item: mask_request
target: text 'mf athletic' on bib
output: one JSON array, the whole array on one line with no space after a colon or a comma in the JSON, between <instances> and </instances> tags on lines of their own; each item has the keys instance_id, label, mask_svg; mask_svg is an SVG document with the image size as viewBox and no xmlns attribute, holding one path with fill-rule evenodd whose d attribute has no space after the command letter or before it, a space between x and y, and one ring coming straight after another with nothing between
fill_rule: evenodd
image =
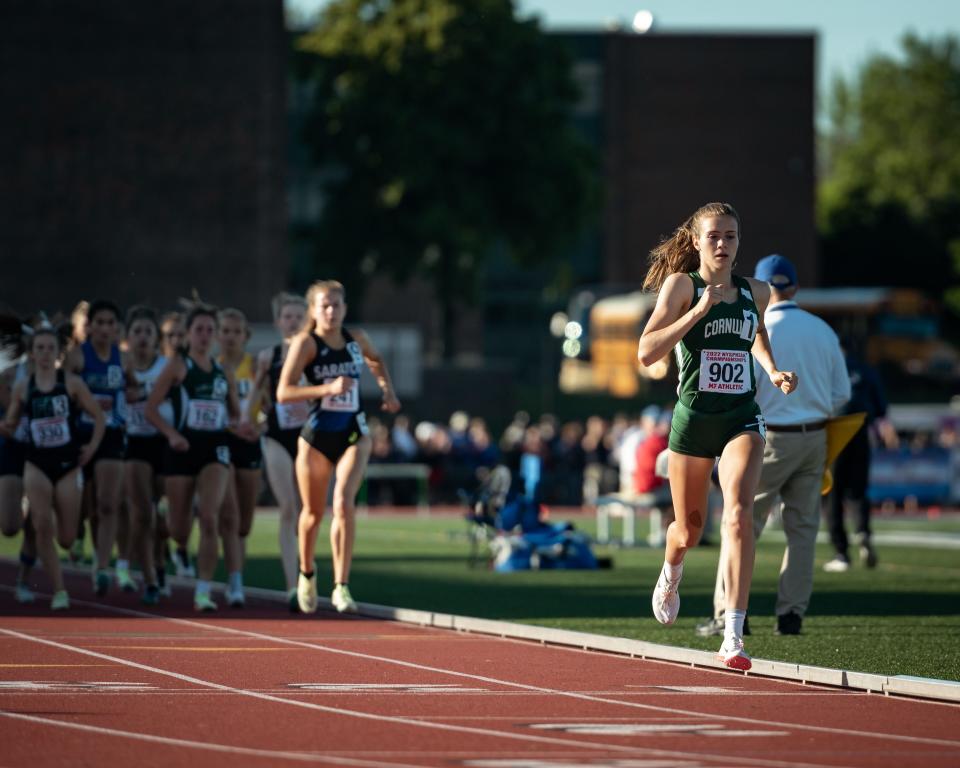
<instances>
[{"instance_id":1,"label":"text 'mf athletic' on bib","mask_svg":"<svg viewBox=\"0 0 960 768\"><path fill-rule=\"evenodd\" d=\"M750 351L756 336L759 323L758 311L748 281L744 278L733 275L733 284L737 289L737 298L731 303L721 302L713 306L705 317L696 323L675 347L679 371L678 397L681 403L690 409L703 413L718 413L727 411L755 398L756 387ZM698 303L706 286L698 272L689 275L695 286L690 308Z\"/></svg>"}]
</instances>

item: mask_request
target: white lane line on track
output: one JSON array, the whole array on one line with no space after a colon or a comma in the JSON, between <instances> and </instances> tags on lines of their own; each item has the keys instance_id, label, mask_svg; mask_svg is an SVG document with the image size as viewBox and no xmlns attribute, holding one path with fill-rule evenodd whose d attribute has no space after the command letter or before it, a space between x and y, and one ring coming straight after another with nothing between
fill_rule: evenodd
<instances>
[{"instance_id":1,"label":"white lane line on track","mask_svg":"<svg viewBox=\"0 0 960 768\"><path fill-rule=\"evenodd\" d=\"M953 740L884 733L869 732L830 727L765 720L653 705L596 696L579 692L554 689L431 666L281 637L273 637L262 633L205 623L195 620L175 618L88 601L78 600L75 604L123 615L157 619L193 628L201 627L219 632L318 650L323 652L392 664L398 666L474 680L538 693L677 715L727 721L741 726L745 724L756 725L781 730L785 728L845 736L872 738L948 747L960 748L960 740ZM943 702L911 702L910 704L930 704L943 705ZM574 654L578 649L568 648L557 648ZM776 765L803 765L798 763L780 762ZM0 585L1 590L12 591L10 587ZM850 695L838 691L836 695Z\"/></svg>"},{"instance_id":2,"label":"white lane line on track","mask_svg":"<svg viewBox=\"0 0 960 768\"><path fill-rule=\"evenodd\" d=\"M126 738L134 740L177 747L186 747L208 751L264 758L272 760L280 759L314 763L325 763L366 768L381 768L386 765L392 768L423 768L422 766L403 763L372 761L343 757L335 757L325 754L276 751L158 736L78 723L74 723L50 718L0 710L0 717L92 733Z\"/></svg>"},{"instance_id":3,"label":"white lane line on track","mask_svg":"<svg viewBox=\"0 0 960 768\"><path fill-rule=\"evenodd\" d=\"M221 691L232 692L241 696L338 715L380 722L405 725L456 733L460 733L573 748L605 751L657 757L680 757L710 762L730 763L729 757L697 753L629 746L612 743L601 743L575 739L567 739L504 731L494 731L487 729L417 720L410 718L382 715L328 706L241 689L117 657L3 628L0 628L0 634L60 649L115 662L134 668ZM742 765L767 766L773 768L788 766L798 768L823 768L820 764L768 760L742 757L737 760ZM156 619L180 622L188 621L141 614ZM137 613L123 609L113 609L118 611Z\"/></svg>"},{"instance_id":4,"label":"white lane line on track","mask_svg":"<svg viewBox=\"0 0 960 768\"><path fill-rule=\"evenodd\" d=\"M280 695L294 693L298 696L307 696L315 698L332 697L343 698L347 697L360 698L368 698L372 692L379 697L402 697L421 696L425 693L439 696L476 699L486 698L515 699L525 697L542 697L543 693L519 691L497 691L489 690L479 693L466 693L457 691L439 690L403 692L399 691L353 692L345 692L330 690L320 691L296 688L297 684L291 684L290 688L248 688L244 690ZM101 690L93 691L99 696L121 696L141 698L160 698L170 696L192 696L233 695L231 691L216 691L189 689L165 688L152 690ZM42 695L48 691L4 686L0 683L0 689L6 695ZM585 692L597 696L614 696L623 694L616 691ZM31 684L42 685L50 681L20 681ZM760 694L760 696L784 696L789 694L768 694ZM622 719L637 720L636 716ZM448 716L441 716L444 720Z\"/></svg>"}]
</instances>

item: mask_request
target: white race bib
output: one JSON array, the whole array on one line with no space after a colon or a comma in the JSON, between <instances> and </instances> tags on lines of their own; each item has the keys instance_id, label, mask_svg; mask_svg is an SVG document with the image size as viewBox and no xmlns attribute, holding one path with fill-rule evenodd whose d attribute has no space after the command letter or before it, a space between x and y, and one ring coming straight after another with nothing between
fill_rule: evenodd
<instances>
[{"instance_id":1,"label":"white race bib","mask_svg":"<svg viewBox=\"0 0 960 768\"><path fill-rule=\"evenodd\" d=\"M326 411L345 412L357 412L359 409L359 386L357 383L347 391L337 395L328 395L321 399L321 409ZM336 380L333 378L324 379L324 384L329 384Z\"/></svg>"},{"instance_id":2,"label":"white race bib","mask_svg":"<svg viewBox=\"0 0 960 768\"><path fill-rule=\"evenodd\" d=\"M719 350L701 350L699 391L706 392L728 394L744 394L751 391L750 368L751 364L750 353L745 351Z\"/></svg>"},{"instance_id":3,"label":"white race bib","mask_svg":"<svg viewBox=\"0 0 960 768\"><path fill-rule=\"evenodd\" d=\"M226 419L226 408L223 402L211 400L190 400L187 409L186 427L190 429L201 431L219 431L225 429Z\"/></svg>"},{"instance_id":4,"label":"white race bib","mask_svg":"<svg viewBox=\"0 0 960 768\"><path fill-rule=\"evenodd\" d=\"M306 423L309 416L309 404L305 401L290 403L279 403L275 405L278 425L281 429L285 430L299 428Z\"/></svg>"},{"instance_id":5,"label":"white race bib","mask_svg":"<svg viewBox=\"0 0 960 768\"><path fill-rule=\"evenodd\" d=\"M67 417L61 416L34 419L30 420L30 431L33 444L38 448L56 448L68 444L71 436Z\"/></svg>"},{"instance_id":6,"label":"white race bib","mask_svg":"<svg viewBox=\"0 0 960 768\"><path fill-rule=\"evenodd\" d=\"M152 436L158 434L156 428L146 419L145 412L146 401L128 404L126 427L128 434L138 436Z\"/></svg>"}]
</instances>

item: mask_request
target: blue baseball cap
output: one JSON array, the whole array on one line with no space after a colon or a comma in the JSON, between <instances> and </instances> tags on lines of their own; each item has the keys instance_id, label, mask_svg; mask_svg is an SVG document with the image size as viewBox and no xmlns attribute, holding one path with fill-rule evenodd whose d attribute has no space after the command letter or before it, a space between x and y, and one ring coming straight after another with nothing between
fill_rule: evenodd
<instances>
[{"instance_id":1,"label":"blue baseball cap","mask_svg":"<svg viewBox=\"0 0 960 768\"><path fill-rule=\"evenodd\" d=\"M760 260L755 269L754 277L769 283L778 289L785 289L797 285L797 276L795 268L790 260L780 254L772 254Z\"/></svg>"}]
</instances>

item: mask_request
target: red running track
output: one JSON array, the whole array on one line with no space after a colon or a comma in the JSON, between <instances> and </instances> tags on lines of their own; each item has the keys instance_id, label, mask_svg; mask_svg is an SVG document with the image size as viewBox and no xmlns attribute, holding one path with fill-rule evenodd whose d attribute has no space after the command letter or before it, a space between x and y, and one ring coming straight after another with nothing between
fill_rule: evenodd
<instances>
[{"instance_id":1,"label":"red running track","mask_svg":"<svg viewBox=\"0 0 960 768\"><path fill-rule=\"evenodd\" d=\"M97 603L87 580L73 576L70 585L74 607L66 614L50 614L46 598L29 607L15 604L10 588L0 587L0 766L190 766L263 766L307 764L354 766L461 766L465 768L718 768L738 766L882 766L943 768L960 766L960 706L812 686L727 672L321 612L311 617L291 616L280 603L253 599L246 609L199 615L190 610L189 593L183 589L159 609L142 609L135 596L115 594ZM12 567L0 564L0 584L12 584Z\"/></svg>"}]
</instances>

